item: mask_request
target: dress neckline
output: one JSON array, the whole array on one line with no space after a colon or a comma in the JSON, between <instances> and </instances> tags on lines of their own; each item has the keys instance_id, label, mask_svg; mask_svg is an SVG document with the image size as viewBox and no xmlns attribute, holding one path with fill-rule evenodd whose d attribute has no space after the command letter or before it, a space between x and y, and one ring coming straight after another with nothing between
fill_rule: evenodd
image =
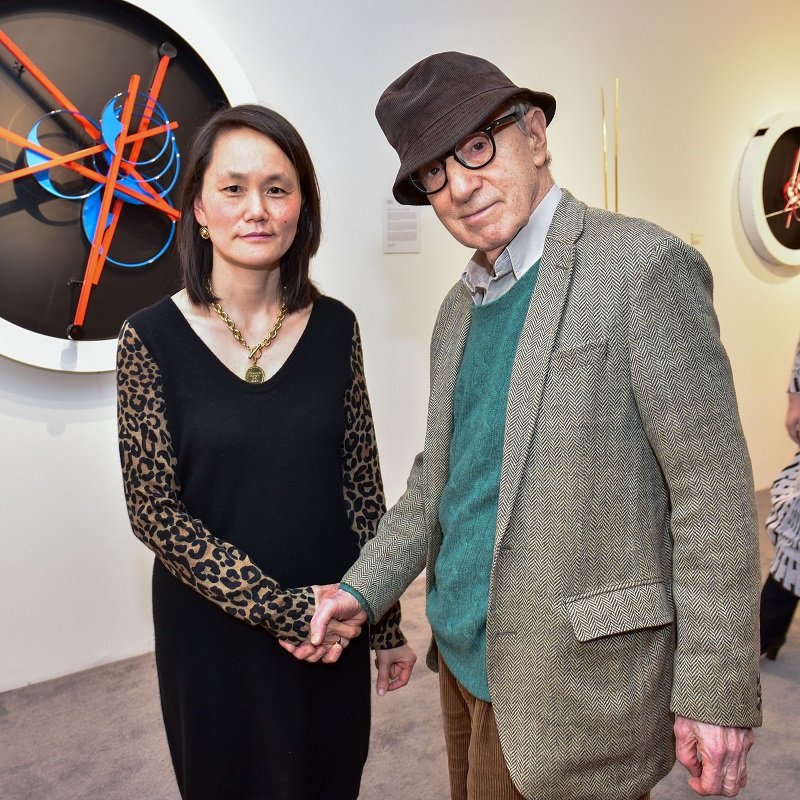
<instances>
[{"instance_id":1,"label":"dress neckline","mask_svg":"<svg viewBox=\"0 0 800 800\"><path fill-rule=\"evenodd\" d=\"M315 327L319 303L319 299L314 302L305 327L290 353L278 369L263 382L259 384L249 382L226 366L194 329L171 296L165 298L169 308L179 319L182 332L197 345L197 349L203 359L210 364L210 368L217 372L222 372L227 376L227 380L248 391L258 392L269 390L281 381L284 375L291 370L292 363L299 358L302 351L306 348L312 327Z\"/></svg>"}]
</instances>

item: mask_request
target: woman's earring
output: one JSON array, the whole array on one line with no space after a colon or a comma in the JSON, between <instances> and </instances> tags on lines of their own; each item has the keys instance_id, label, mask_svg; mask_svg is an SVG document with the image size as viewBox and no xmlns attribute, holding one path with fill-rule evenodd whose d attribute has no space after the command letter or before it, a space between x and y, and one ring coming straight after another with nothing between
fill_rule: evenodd
<instances>
[{"instance_id":1,"label":"woman's earring","mask_svg":"<svg viewBox=\"0 0 800 800\"><path fill-rule=\"evenodd\" d=\"M205 226L200 226L199 231L201 238L208 240L210 237L209 231L207 227Z\"/></svg>"}]
</instances>

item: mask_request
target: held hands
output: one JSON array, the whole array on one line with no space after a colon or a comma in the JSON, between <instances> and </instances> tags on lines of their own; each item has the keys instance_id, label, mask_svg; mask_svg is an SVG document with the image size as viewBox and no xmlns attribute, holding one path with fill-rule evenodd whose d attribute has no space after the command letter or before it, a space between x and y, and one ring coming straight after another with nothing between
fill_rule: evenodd
<instances>
[{"instance_id":1,"label":"held hands","mask_svg":"<svg viewBox=\"0 0 800 800\"><path fill-rule=\"evenodd\" d=\"M309 643L314 646L321 646L329 636L332 627L342 624L357 626L360 633L360 628L367 620L367 614L353 595L340 589L338 584L322 587L318 598L315 592L316 608L310 626ZM341 654L341 649L336 655L335 662ZM349 640L356 637L350 635Z\"/></svg>"},{"instance_id":2,"label":"held hands","mask_svg":"<svg viewBox=\"0 0 800 800\"><path fill-rule=\"evenodd\" d=\"M282 639L278 640L279 645L300 660L314 662L333 663L338 660L344 649L361 633L361 627L367 619L367 615L352 595L339 589L339 584L313 585L316 611L312 620L309 640L299 645L295 645ZM322 607L327 610L323 621L318 621Z\"/></svg>"},{"instance_id":3,"label":"held hands","mask_svg":"<svg viewBox=\"0 0 800 800\"><path fill-rule=\"evenodd\" d=\"M724 727L700 722L683 717L676 717L674 725L677 759L685 766L692 776L687 783L700 796L719 795L727 797L735 796L747 784L746 756L754 741L753 731L748 728Z\"/></svg>"},{"instance_id":4,"label":"held hands","mask_svg":"<svg viewBox=\"0 0 800 800\"><path fill-rule=\"evenodd\" d=\"M354 596L338 588L338 583L324 586L313 586L316 609L311 624L309 640L300 645L294 645L284 640L278 640L279 645L299 659L312 662L335 663L353 638L360 634L362 625L367 621L367 615ZM407 685L417 658L412 648L408 644L400 647L376 651L375 660L378 671L376 690L379 696Z\"/></svg>"}]
</instances>

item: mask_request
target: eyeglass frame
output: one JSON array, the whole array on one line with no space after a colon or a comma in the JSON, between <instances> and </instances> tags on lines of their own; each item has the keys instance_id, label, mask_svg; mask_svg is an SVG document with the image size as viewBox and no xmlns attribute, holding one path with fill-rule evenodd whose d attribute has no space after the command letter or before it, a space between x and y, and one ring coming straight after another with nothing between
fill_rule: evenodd
<instances>
[{"instance_id":1,"label":"eyeglass frame","mask_svg":"<svg viewBox=\"0 0 800 800\"><path fill-rule=\"evenodd\" d=\"M497 152L497 147L494 135L495 130L519 121L525 115L519 111L514 111L499 118L461 138L450 151L440 157L431 160L426 164L441 163L444 176L444 183L439 188L427 192L417 181L414 177L419 170L411 174L408 179L414 189L427 196L437 193L446 187L448 180L446 165L446 161L451 155L461 166L471 170L477 170L489 165L495 157ZM487 135L492 148L492 154L486 162L477 166L471 166L463 161L457 154L457 150L460 144L480 133Z\"/></svg>"}]
</instances>

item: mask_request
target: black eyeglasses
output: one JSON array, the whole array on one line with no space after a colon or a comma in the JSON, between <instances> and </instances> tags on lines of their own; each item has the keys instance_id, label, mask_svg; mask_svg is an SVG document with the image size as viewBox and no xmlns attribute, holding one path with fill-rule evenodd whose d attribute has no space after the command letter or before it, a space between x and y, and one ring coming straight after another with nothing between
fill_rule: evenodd
<instances>
[{"instance_id":1,"label":"black eyeglasses","mask_svg":"<svg viewBox=\"0 0 800 800\"><path fill-rule=\"evenodd\" d=\"M476 170L490 164L496 153L494 131L519 120L523 115L519 112L512 112L479 129L463 139L448 153L436 160L429 162L410 176L409 180L416 189L426 195L434 194L444 188L447 183L447 177L445 165L446 159L452 155L458 163L469 169Z\"/></svg>"}]
</instances>

